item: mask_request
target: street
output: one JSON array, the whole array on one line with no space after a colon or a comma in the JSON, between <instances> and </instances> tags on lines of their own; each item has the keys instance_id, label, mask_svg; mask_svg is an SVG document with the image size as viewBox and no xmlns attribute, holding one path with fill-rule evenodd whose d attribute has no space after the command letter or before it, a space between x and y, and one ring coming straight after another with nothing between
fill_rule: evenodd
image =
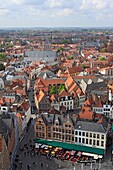
<instances>
[{"instance_id":1,"label":"street","mask_svg":"<svg viewBox=\"0 0 113 170\"><path fill-rule=\"evenodd\" d=\"M110 156L110 152L108 149L108 153L106 157L105 156L105 160L102 164L100 163L94 163L86 165L79 163L77 163L75 164L69 161L62 161L55 158L51 159L51 160L46 158L46 156L38 155L40 154L36 155L30 153L30 150L32 150L34 146L34 140L33 142L34 136L34 134L33 121L30 128L20 143L19 148L17 155L18 159L19 159L18 162L15 162L17 166L18 167L13 169L16 170L28 170L28 166L29 166L29 170L49 170L92 170L90 169L95 170L112 170L113 168L112 161L111 163ZM23 148L25 149L22 149Z\"/></svg>"}]
</instances>

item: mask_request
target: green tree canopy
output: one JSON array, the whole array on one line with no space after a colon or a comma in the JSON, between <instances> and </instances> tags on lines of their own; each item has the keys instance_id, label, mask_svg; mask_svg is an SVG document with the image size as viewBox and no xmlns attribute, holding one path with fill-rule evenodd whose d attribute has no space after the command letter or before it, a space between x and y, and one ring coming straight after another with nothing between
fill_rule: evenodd
<instances>
[{"instance_id":1,"label":"green tree canopy","mask_svg":"<svg viewBox=\"0 0 113 170\"><path fill-rule=\"evenodd\" d=\"M64 39L63 41L62 39L62 44L68 44L70 42L68 40Z\"/></svg>"},{"instance_id":2,"label":"green tree canopy","mask_svg":"<svg viewBox=\"0 0 113 170\"><path fill-rule=\"evenodd\" d=\"M105 53L103 52L106 52L106 50L107 49L103 48L102 47L101 52Z\"/></svg>"},{"instance_id":3,"label":"green tree canopy","mask_svg":"<svg viewBox=\"0 0 113 170\"><path fill-rule=\"evenodd\" d=\"M60 85L58 89L58 93L60 93L64 88L65 90L65 85L61 84Z\"/></svg>"},{"instance_id":4,"label":"green tree canopy","mask_svg":"<svg viewBox=\"0 0 113 170\"><path fill-rule=\"evenodd\" d=\"M102 55L99 59L99 61L103 61L107 59L103 56Z\"/></svg>"},{"instance_id":5,"label":"green tree canopy","mask_svg":"<svg viewBox=\"0 0 113 170\"><path fill-rule=\"evenodd\" d=\"M69 60L71 60L75 57L72 55L70 57L69 55Z\"/></svg>"},{"instance_id":6,"label":"green tree canopy","mask_svg":"<svg viewBox=\"0 0 113 170\"><path fill-rule=\"evenodd\" d=\"M61 52L59 51L64 51L64 48L62 47L60 47L57 49L57 53Z\"/></svg>"},{"instance_id":7,"label":"green tree canopy","mask_svg":"<svg viewBox=\"0 0 113 170\"><path fill-rule=\"evenodd\" d=\"M55 86L52 86L50 90L50 94L56 94L56 90Z\"/></svg>"},{"instance_id":8,"label":"green tree canopy","mask_svg":"<svg viewBox=\"0 0 113 170\"><path fill-rule=\"evenodd\" d=\"M11 43L7 45L7 48L12 48L13 47L13 43L12 45Z\"/></svg>"}]
</instances>

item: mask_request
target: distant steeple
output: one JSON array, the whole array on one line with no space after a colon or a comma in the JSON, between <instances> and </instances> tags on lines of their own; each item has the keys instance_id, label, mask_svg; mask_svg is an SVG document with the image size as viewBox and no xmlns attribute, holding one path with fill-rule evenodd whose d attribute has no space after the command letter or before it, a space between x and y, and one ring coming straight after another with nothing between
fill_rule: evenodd
<instances>
[{"instance_id":1,"label":"distant steeple","mask_svg":"<svg viewBox=\"0 0 113 170\"><path fill-rule=\"evenodd\" d=\"M43 47L43 51L51 51L51 44L47 36L46 35L45 43L44 41Z\"/></svg>"}]
</instances>

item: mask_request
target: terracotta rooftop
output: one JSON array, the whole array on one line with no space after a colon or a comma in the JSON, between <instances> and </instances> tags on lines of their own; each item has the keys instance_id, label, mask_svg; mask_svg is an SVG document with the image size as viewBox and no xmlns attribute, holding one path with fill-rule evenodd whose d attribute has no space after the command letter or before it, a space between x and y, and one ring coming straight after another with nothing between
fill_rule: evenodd
<instances>
[{"instance_id":1,"label":"terracotta rooftop","mask_svg":"<svg viewBox=\"0 0 113 170\"><path fill-rule=\"evenodd\" d=\"M81 119L85 119L92 120L94 115L95 114L91 111L90 107L87 107L83 106L81 112L80 110L79 116Z\"/></svg>"},{"instance_id":2,"label":"terracotta rooftop","mask_svg":"<svg viewBox=\"0 0 113 170\"><path fill-rule=\"evenodd\" d=\"M40 102L44 96L45 95L43 91L39 91L39 94L36 95L38 102Z\"/></svg>"},{"instance_id":3,"label":"terracotta rooftop","mask_svg":"<svg viewBox=\"0 0 113 170\"><path fill-rule=\"evenodd\" d=\"M59 94L59 97L71 96L67 91L63 89Z\"/></svg>"}]
</instances>

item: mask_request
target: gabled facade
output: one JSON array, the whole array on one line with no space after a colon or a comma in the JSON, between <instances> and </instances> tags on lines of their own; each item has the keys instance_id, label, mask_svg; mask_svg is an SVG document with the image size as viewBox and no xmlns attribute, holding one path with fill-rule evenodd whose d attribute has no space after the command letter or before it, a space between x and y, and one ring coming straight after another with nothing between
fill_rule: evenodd
<instances>
[{"instance_id":1,"label":"gabled facade","mask_svg":"<svg viewBox=\"0 0 113 170\"><path fill-rule=\"evenodd\" d=\"M69 94L69 93L64 90L62 90L59 95L59 100L60 106L65 106L66 108L66 110L70 110L74 109L74 105L73 96Z\"/></svg>"},{"instance_id":2,"label":"gabled facade","mask_svg":"<svg viewBox=\"0 0 113 170\"><path fill-rule=\"evenodd\" d=\"M104 129L106 128L101 124L90 122L78 121L76 125L75 126L75 143L81 145L85 146L89 146L93 148L93 147L96 148L100 148L106 150L106 146L107 138L108 129Z\"/></svg>"},{"instance_id":3,"label":"gabled facade","mask_svg":"<svg viewBox=\"0 0 113 170\"><path fill-rule=\"evenodd\" d=\"M49 97L47 97L43 91L41 91L37 94L35 94L35 101L36 107L38 111L39 112L48 111L50 109L51 105Z\"/></svg>"}]
</instances>

